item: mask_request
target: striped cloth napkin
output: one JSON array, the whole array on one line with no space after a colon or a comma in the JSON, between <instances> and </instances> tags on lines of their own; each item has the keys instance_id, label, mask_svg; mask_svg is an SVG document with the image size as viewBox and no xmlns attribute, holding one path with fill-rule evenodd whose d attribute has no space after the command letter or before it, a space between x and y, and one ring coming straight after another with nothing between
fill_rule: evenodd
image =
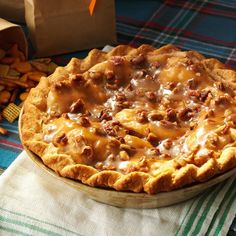
<instances>
[{"instance_id":1,"label":"striped cloth napkin","mask_svg":"<svg viewBox=\"0 0 236 236\"><path fill-rule=\"evenodd\" d=\"M182 203L167 207L155 209L131 209L119 208L102 204L90 199L84 194L60 181L35 165L23 151L7 170L0 176L0 235L95 235L110 235L114 236L119 235L169 235L226 235L234 217L236 210L236 203L235 199L236 193L236 177L233 177L210 189L198 197Z\"/></svg>"}]
</instances>

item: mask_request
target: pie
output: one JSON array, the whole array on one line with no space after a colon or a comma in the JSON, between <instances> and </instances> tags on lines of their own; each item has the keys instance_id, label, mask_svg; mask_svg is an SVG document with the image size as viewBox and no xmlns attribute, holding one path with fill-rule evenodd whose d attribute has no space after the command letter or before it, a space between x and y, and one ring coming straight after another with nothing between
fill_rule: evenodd
<instances>
[{"instance_id":1,"label":"pie","mask_svg":"<svg viewBox=\"0 0 236 236\"><path fill-rule=\"evenodd\" d=\"M143 45L138 48L120 45L107 54L94 48L84 60L73 58L67 66L58 68L50 77L42 77L38 86L31 91L24 105L21 123L22 142L24 146L40 157L45 165L53 170L60 176L76 180L90 186L114 189L120 191L145 192L149 194L177 189L194 184L206 181L215 176L236 167L236 72L228 68L216 59L207 59L202 55L194 51L181 51L173 45L167 45L158 49L148 45Z\"/></svg>"}]
</instances>

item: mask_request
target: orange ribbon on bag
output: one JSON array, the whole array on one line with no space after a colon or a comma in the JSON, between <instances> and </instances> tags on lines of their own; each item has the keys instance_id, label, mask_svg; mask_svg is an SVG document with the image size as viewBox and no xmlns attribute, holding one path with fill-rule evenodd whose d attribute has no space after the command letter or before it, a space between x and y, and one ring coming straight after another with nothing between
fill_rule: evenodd
<instances>
[{"instance_id":1,"label":"orange ribbon on bag","mask_svg":"<svg viewBox=\"0 0 236 236\"><path fill-rule=\"evenodd\" d=\"M96 0L91 0L90 4L89 5L89 12L92 17L94 10L96 4Z\"/></svg>"}]
</instances>

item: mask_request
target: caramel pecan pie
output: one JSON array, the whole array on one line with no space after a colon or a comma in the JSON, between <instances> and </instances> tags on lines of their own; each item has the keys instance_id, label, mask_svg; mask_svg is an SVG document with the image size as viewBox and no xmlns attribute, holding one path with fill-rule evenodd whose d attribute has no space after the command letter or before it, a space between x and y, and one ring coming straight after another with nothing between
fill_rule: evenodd
<instances>
[{"instance_id":1,"label":"caramel pecan pie","mask_svg":"<svg viewBox=\"0 0 236 236\"><path fill-rule=\"evenodd\" d=\"M168 45L158 49L145 45L135 49L128 46L121 45L106 53L93 49L84 60L74 59L65 67L58 68L55 73L47 78L42 78L38 86L31 90L30 94L25 103L21 122L22 141L25 146L40 157L45 165L49 167L61 176L77 180L90 186L112 188L121 191L146 192L150 194L177 189L187 185L205 181L236 166L236 73L215 59L208 59L194 51L181 51L172 45Z\"/></svg>"}]
</instances>

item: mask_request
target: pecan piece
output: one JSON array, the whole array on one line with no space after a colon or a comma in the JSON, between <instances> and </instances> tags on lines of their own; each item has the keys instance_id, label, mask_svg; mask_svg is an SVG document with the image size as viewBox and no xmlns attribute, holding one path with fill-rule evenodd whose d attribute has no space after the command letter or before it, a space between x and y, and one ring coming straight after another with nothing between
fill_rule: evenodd
<instances>
[{"instance_id":1,"label":"pecan piece","mask_svg":"<svg viewBox=\"0 0 236 236\"><path fill-rule=\"evenodd\" d=\"M118 92L115 96L116 100L122 102L126 101L126 97L124 93Z\"/></svg>"},{"instance_id":2,"label":"pecan piece","mask_svg":"<svg viewBox=\"0 0 236 236\"><path fill-rule=\"evenodd\" d=\"M106 132L107 135L112 136L116 136L117 135L117 131L116 130L112 125L113 124L111 124L107 122L106 122L103 127L105 132Z\"/></svg>"},{"instance_id":3,"label":"pecan piece","mask_svg":"<svg viewBox=\"0 0 236 236\"><path fill-rule=\"evenodd\" d=\"M203 102L205 102L205 101L207 98L210 92L209 90L205 91L202 91L200 94L199 100Z\"/></svg>"},{"instance_id":4,"label":"pecan piece","mask_svg":"<svg viewBox=\"0 0 236 236\"><path fill-rule=\"evenodd\" d=\"M164 141L163 144L164 148L168 150L171 148L173 143L172 140L168 139Z\"/></svg>"},{"instance_id":5,"label":"pecan piece","mask_svg":"<svg viewBox=\"0 0 236 236\"><path fill-rule=\"evenodd\" d=\"M115 79L115 75L113 71L107 71L105 74L107 80L109 81L113 81Z\"/></svg>"},{"instance_id":6,"label":"pecan piece","mask_svg":"<svg viewBox=\"0 0 236 236\"><path fill-rule=\"evenodd\" d=\"M176 128L176 124L166 120L161 120L160 123L160 125L168 129L171 129Z\"/></svg>"},{"instance_id":7,"label":"pecan piece","mask_svg":"<svg viewBox=\"0 0 236 236\"><path fill-rule=\"evenodd\" d=\"M71 81L72 85L76 86L80 85L80 86L84 84L85 82L85 80L82 74L78 74L74 75L71 79Z\"/></svg>"},{"instance_id":8,"label":"pecan piece","mask_svg":"<svg viewBox=\"0 0 236 236\"><path fill-rule=\"evenodd\" d=\"M137 117L136 117L138 122L143 123L149 122L148 121L147 112L144 110L139 111L137 113Z\"/></svg>"},{"instance_id":9,"label":"pecan piece","mask_svg":"<svg viewBox=\"0 0 236 236\"><path fill-rule=\"evenodd\" d=\"M167 120L173 122L177 120L177 115L175 110L171 108L170 107L167 111Z\"/></svg>"},{"instance_id":10,"label":"pecan piece","mask_svg":"<svg viewBox=\"0 0 236 236\"><path fill-rule=\"evenodd\" d=\"M149 151L150 156L151 155L158 156L161 154L159 148L151 148Z\"/></svg>"},{"instance_id":11,"label":"pecan piece","mask_svg":"<svg viewBox=\"0 0 236 236\"><path fill-rule=\"evenodd\" d=\"M121 144L119 140L113 137L109 140L109 145L112 147L118 148L120 145Z\"/></svg>"},{"instance_id":12,"label":"pecan piece","mask_svg":"<svg viewBox=\"0 0 236 236\"><path fill-rule=\"evenodd\" d=\"M85 127L89 127L90 126L90 122L88 118L84 116L80 116L78 120L78 122L81 126Z\"/></svg>"},{"instance_id":13,"label":"pecan piece","mask_svg":"<svg viewBox=\"0 0 236 236\"><path fill-rule=\"evenodd\" d=\"M177 82L171 81L173 82L168 82L166 88L166 89L171 90L175 89L177 86Z\"/></svg>"},{"instance_id":14,"label":"pecan piece","mask_svg":"<svg viewBox=\"0 0 236 236\"><path fill-rule=\"evenodd\" d=\"M93 150L91 146L86 145L86 146L83 147L82 152L81 154L85 156L86 157L86 161L87 159L90 163L93 159L93 154L94 154Z\"/></svg>"},{"instance_id":15,"label":"pecan piece","mask_svg":"<svg viewBox=\"0 0 236 236\"><path fill-rule=\"evenodd\" d=\"M194 114L193 115L193 110L189 108L183 108L178 114L178 118L183 121L187 121L191 119L192 118Z\"/></svg>"},{"instance_id":16,"label":"pecan piece","mask_svg":"<svg viewBox=\"0 0 236 236\"><path fill-rule=\"evenodd\" d=\"M226 105L230 103L230 96L226 94L221 96L220 96L216 99L215 104L218 105Z\"/></svg>"},{"instance_id":17,"label":"pecan piece","mask_svg":"<svg viewBox=\"0 0 236 236\"><path fill-rule=\"evenodd\" d=\"M154 134L151 132L150 132L147 137L147 141L149 141L151 143L155 145L155 143L156 145L158 141L158 137Z\"/></svg>"},{"instance_id":18,"label":"pecan piece","mask_svg":"<svg viewBox=\"0 0 236 236\"><path fill-rule=\"evenodd\" d=\"M118 85L116 84L106 84L106 86L105 87L110 90L117 90L118 89Z\"/></svg>"},{"instance_id":19,"label":"pecan piece","mask_svg":"<svg viewBox=\"0 0 236 236\"><path fill-rule=\"evenodd\" d=\"M72 103L72 105L70 107L70 112L73 113L80 113L84 111L84 101L83 103L82 99L78 99L76 102Z\"/></svg>"},{"instance_id":20,"label":"pecan piece","mask_svg":"<svg viewBox=\"0 0 236 236\"><path fill-rule=\"evenodd\" d=\"M139 55L131 59L131 63L134 65L139 65L145 62L145 60L146 60L144 55L143 54L139 54Z\"/></svg>"},{"instance_id":21,"label":"pecan piece","mask_svg":"<svg viewBox=\"0 0 236 236\"><path fill-rule=\"evenodd\" d=\"M121 149L126 151L129 155L133 155L136 151L136 149L127 144L121 144L120 147Z\"/></svg>"},{"instance_id":22,"label":"pecan piece","mask_svg":"<svg viewBox=\"0 0 236 236\"><path fill-rule=\"evenodd\" d=\"M62 132L59 136L55 137L54 142L53 140L53 144L57 147L60 146L64 146L68 143L68 139L67 138L65 132Z\"/></svg>"},{"instance_id":23,"label":"pecan piece","mask_svg":"<svg viewBox=\"0 0 236 236\"><path fill-rule=\"evenodd\" d=\"M155 112L150 114L149 113L149 118L153 121L159 121L164 119L164 116L161 114L157 112Z\"/></svg>"},{"instance_id":24,"label":"pecan piece","mask_svg":"<svg viewBox=\"0 0 236 236\"><path fill-rule=\"evenodd\" d=\"M145 95L149 101L154 102L156 101L156 95L153 91L149 91L145 93Z\"/></svg>"},{"instance_id":25,"label":"pecan piece","mask_svg":"<svg viewBox=\"0 0 236 236\"><path fill-rule=\"evenodd\" d=\"M198 81L197 83L196 79L190 79L187 81L188 87L192 90L196 90L198 85Z\"/></svg>"},{"instance_id":26,"label":"pecan piece","mask_svg":"<svg viewBox=\"0 0 236 236\"><path fill-rule=\"evenodd\" d=\"M69 119L69 117L67 113L64 113L60 116L66 119Z\"/></svg>"},{"instance_id":27,"label":"pecan piece","mask_svg":"<svg viewBox=\"0 0 236 236\"><path fill-rule=\"evenodd\" d=\"M108 113L108 111L104 110L103 109L100 113L99 118L98 116L99 120L108 120L106 121L111 120L112 120L112 118Z\"/></svg>"},{"instance_id":28,"label":"pecan piece","mask_svg":"<svg viewBox=\"0 0 236 236\"><path fill-rule=\"evenodd\" d=\"M202 95L198 92L200 91L194 90L190 90L188 93L188 94L190 97L194 97L198 98Z\"/></svg>"}]
</instances>

